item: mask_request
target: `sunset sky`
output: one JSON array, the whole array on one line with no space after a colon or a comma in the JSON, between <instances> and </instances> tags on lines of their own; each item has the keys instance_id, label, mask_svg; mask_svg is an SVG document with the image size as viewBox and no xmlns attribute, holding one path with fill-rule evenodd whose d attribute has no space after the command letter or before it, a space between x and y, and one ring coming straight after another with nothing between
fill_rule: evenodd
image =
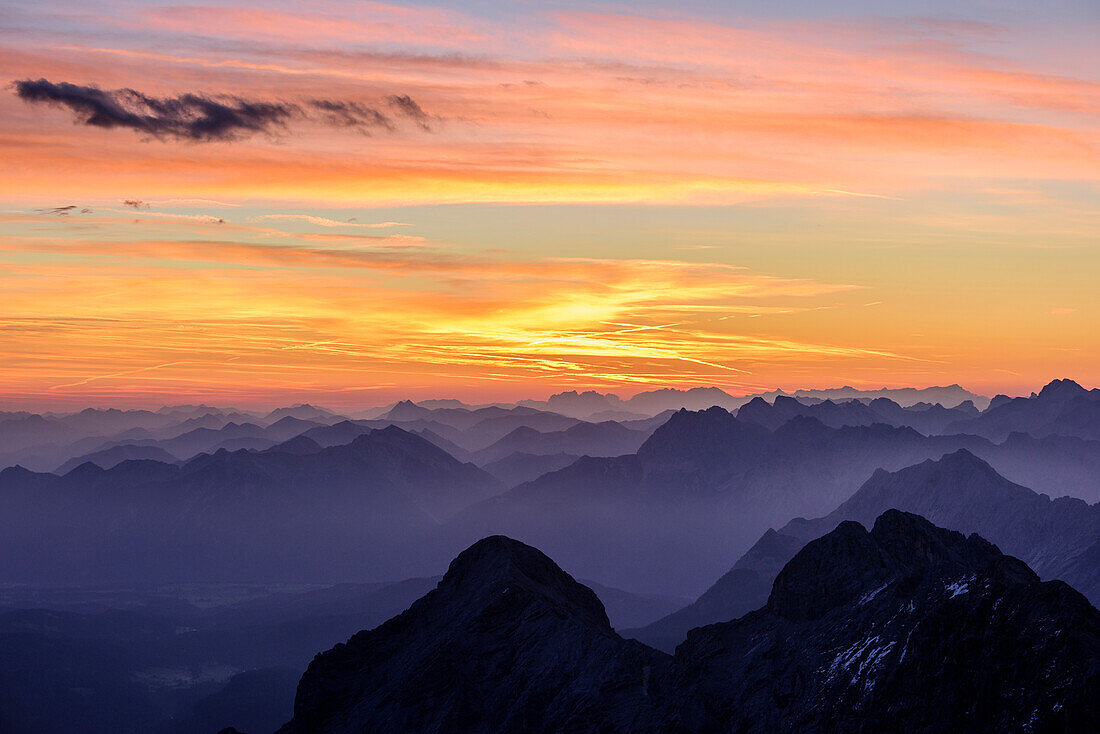
<instances>
[{"instance_id":1,"label":"sunset sky","mask_svg":"<svg viewBox=\"0 0 1100 734\"><path fill-rule=\"evenodd\" d=\"M929 2L888 2L460 3L266 2L17 2L0 5L0 409L198 402L259 406L305 401L336 407L371 406L406 397L504 400L588 387L626 395L654 387L714 385L736 394L783 388L961 385L979 392L1025 394L1058 376L1100 385L1100 4L1092 0Z\"/></svg>"}]
</instances>

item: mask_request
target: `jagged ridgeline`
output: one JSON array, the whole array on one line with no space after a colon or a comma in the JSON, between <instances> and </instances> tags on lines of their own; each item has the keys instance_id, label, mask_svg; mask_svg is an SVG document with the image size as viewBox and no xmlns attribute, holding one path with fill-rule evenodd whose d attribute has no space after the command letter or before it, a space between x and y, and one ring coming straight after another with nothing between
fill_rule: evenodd
<instances>
[{"instance_id":1,"label":"jagged ridgeline","mask_svg":"<svg viewBox=\"0 0 1100 734\"><path fill-rule=\"evenodd\" d=\"M315 657L299 684L292 719L279 734L367 732L634 732L919 731L940 732L1097 731L1100 726L1100 613L1079 593L1060 581L1042 582L1028 566L980 537L943 529L916 515L890 509L876 519L871 530L851 520L804 546L779 572L765 606L739 619L694 629L671 656L622 637L612 629L599 599L537 549L501 535L482 539L457 557L437 587L400 615Z\"/></svg>"}]
</instances>

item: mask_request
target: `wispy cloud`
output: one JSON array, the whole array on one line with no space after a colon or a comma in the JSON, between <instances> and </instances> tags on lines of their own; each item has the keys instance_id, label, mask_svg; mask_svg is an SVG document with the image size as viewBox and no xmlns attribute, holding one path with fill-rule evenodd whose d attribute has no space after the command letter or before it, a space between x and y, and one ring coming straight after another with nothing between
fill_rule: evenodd
<instances>
[{"instance_id":1,"label":"wispy cloud","mask_svg":"<svg viewBox=\"0 0 1100 734\"><path fill-rule=\"evenodd\" d=\"M0 244L0 254L66 253L50 267L51 279L20 280L21 267L12 260L10 272L21 285L8 293L9 318L0 325L6 335L0 379L13 379L15 365L35 365L40 390L74 395L107 390L154 390L167 385L202 392L214 377L230 382L243 377L276 390L309 373L330 389L352 388L367 375L401 383L425 370L463 377L497 375L502 382L543 378L571 384L633 385L660 378L675 385L702 380L732 384L768 361L778 364L826 360L909 359L888 350L738 333L711 314L793 312L853 290L853 286L770 276L719 263L585 258L520 259L462 254L430 245L410 250L382 238L355 248L327 248L304 234L302 244L268 245L228 241L102 241L76 237L26 237ZM97 353L111 341L126 355L112 369L84 370L78 359ZM46 329L66 342L64 350L32 349ZM178 267L190 263L205 263L196 272ZM364 293L370 293L370 309L361 308Z\"/></svg>"},{"instance_id":2,"label":"wispy cloud","mask_svg":"<svg viewBox=\"0 0 1100 734\"><path fill-rule=\"evenodd\" d=\"M79 85L66 82L54 83L40 77L12 82L16 95L25 102L66 108L73 112L78 124L107 129L128 129L153 138L170 138L199 142L230 141L258 133L272 134L287 128L288 123L297 119L313 120L337 128L353 128L363 131L375 129L395 130L394 120L376 109L358 102L314 99L301 102L259 100L224 94L186 93L169 97L154 97L130 88L105 90L93 85ZM416 102L406 95L389 95L385 100L400 116L411 118L421 130L429 131L428 117Z\"/></svg>"},{"instance_id":3,"label":"wispy cloud","mask_svg":"<svg viewBox=\"0 0 1100 734\"><path fill-rule=\"evenodd\" d=\"M371 229L411 226L407 223L390 221L365 223L353 218L345 221L340 221L318 216L302 214L267 214L253 217L251 221L299 221L305 223L329 228L336 227L366 228Z\"/></svg>"},{"instance_id":4,"label":"wispy cloud","mask_svg":"<svg viewBox=\"0 0 1100 734\"><path fill-rule=\"evenodd\" d=\"M95 86L27 79L14 82L16 93L23 101L67 108L74 113L78 122L92 127L128 129L154 137L167 137L198 141L231 140L246 134L268 132L285 123L294 114L296 107L282 103L261 102L235 98L216 98L189 92L175 97L152 97L132 89L103 90Z\"/></svg>"}]
</instances>

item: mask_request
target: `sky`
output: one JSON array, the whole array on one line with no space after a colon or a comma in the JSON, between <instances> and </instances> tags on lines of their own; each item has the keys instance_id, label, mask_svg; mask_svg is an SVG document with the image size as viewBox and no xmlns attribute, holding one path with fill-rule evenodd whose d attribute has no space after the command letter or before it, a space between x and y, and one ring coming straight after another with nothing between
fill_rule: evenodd
<instances>
[{"instance_id":1,"label":"sky","mask_svg":"<svg viewBox=\"0 0 1100 734\"><path fill-rule=\"evenodd\" d=\"M1100 143L1100 5L1093 0L1030 2L816 2L275 2L9 2L0 5L0 409L210 402L248 407L306 401L341 408L384 404L398 398L456 397L477 402L544 396L563 389L595 389L625 395L658 387L718 386L734 394L797 388L961 385L986 394L1026 394L1057 376L1100 385Z\"/></svg>"}]
</instances>

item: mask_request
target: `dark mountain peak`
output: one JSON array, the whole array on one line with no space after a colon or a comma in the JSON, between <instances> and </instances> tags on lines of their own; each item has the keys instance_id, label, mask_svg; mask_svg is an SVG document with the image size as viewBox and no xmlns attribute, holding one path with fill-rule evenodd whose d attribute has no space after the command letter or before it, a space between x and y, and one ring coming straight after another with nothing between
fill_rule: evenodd
<instances>
[{"instance_id":1,"label":"dark mountain peak","mask_svg":"<svg viewBox=\"0 0 1100 734\"><path fill-rule=\"evenodd\" d=\"M386 420L405 421L415 420L430 415L431 411L418 405L410 400L403 400L396 403L382 418Z\"/></svg>"},{"instance_id":2,"label":"dark mountain peak","mask_svg":"<svg viewBox=\"0 0 1100 734\"><path fill-rule=\"evenodd\" d=\"M995 470L985 461L975 455L969 450L964 447L952 452L945 454L938 460L928 460L917 466L938 467L945 470L974 470L996 475Z\"/></svg>"},{"instance_id":3,"label":"dark mountain peak","mask_svg":"<svg viewBox=\"0 0 1100 734\"><path fill-rule=\"evenodd\" d=\"M827 433L831 430L817 418L809 415L796 415L775 430L777 437L794 439L809 438Z\"/></svg>"},{"instance_id":4,"label":"dark mountain peak","mask_svg":"<svg viewBox=\"0 0 1100 734\"><path fill-rule=\"evenodd\" d=\"M89 479L103 475L106 471L97 464L91 461L85 461L68 472L64 475L68 480L76 481Z\"/></svg>"},{"instance_id":5,"label":"dark mountain peak","mask_svg":"<svg viewBox=\"0 0 1100 734\"><path fill-rule=\"evenodd\" d=\"M591 626L610 631L611 627L602 604L594 592L580 584L538 549L502 535L496 535L482 539L461 553L450 565L438 588L440 593L455 593L465 598L481 596L485 593L510 593L517 588L552 602L558 611Z\"/></svg>"},{"instance_id":6,"label":"dark mountain peak","mask_svg":"<svg viewBox=\"0 0 1100 734\"><path fill-rule=\"evenodd\" d=\"M739 467L743 467L751 457L759 455L770 436L769 430L759 424L740 420L723 408L715 406L706 410L694 412L680 411L674 414L647 439L637 451L637 457L654 466L675 467L715 479L727 477Z\"/></svg>"},{"instance_id":7,"label":"dark mountain peak","mask_svg":"<svg viewBox=\"0 0 1100 734\"><path fill-rule=\"evenodd\" d=\"M989 464L966 449L959 449L936 459L929 459L917 464L891 472L879 469L848 499L831 514L829 518L854 517L869 522L880 513L892 507L905 507L926 514L964 511L979 506L994 511L1014 501L1021 501L1037 496L1032 491L1011 482L996 472ZM948 523L954 526L956 521Z\"/></svg>"},{"instance_id":8,"label":"dark mountain peak","mask_svg":"<svg viewBox=\"0 0 1100 734\"><path fill-rule=\"evenodd\" d=\"M582 421L564 430L563 433L570 436L580 438L591 438L629 435L632 431L616 421L608 420L607 421L593 422Z\"/></svg>"},{"instance_id":9,"label":"dark mountain peak","mask_svg":"<svg viewBox=\"0 0 1100 734\"><path fill-rule=\"evenodd\" d=\"M1100 678L1100 615L1083 596L1062 582L1041 582L1022 561L1004 555L983 539L940 528L919 516L893 510L882 513L871 531L847 521L797 554L776 580L766 609L692 631L676 650L675 664L682 675L694 677L695 690L681 697L686 721L710 719L706 731L872 730L877 731L1096 731L1100 718L1095 692Z\"/></svg>"},{"instance_id":10,"label":"dark mountain peak","mask_svg":"<svg viewBox=\"0 0 1100 734\"><path fill-rule=\"evenodd\" d=\"M519 426L511 431L502 438L501 441L512 441L522 439L538 438L544 434L531 426Z\"/></svg>"},{"instance_id":11,"label":"dark mountain peak","mask_svg":"<svg viewBox=\"0 0 1100 734\"><path fill-rule=\"evenodd\" d=\"M638 644L620 639L611 628L600 600L538 550L505 536L492 536L476 542L456 558L437 587L398 616L373 630L362 632L314 659L299 684L292 721L279 731L283 734L358 731L385 732L524 732L593 731L593 721L607 732L637 731L646 714L648 670L668 658Z\"/></svg>"},{"instance_id":12,"label":"dark mountain peak","mask_svg":"<svg viewBox=\"0 0 1100 734\"><path fill-rule=\"evenodd\" d=\"M291 417L301 420L308 421L326 420L334 415L331 411L306 403L302 403L287 407L282 407L272 410L261 419L265 422L272 422Z\"/></svg>"},{"instance_id":13,"label":"dark mountain peak","mask_svg":"<svg viewBox=\"0 0 1100 734\"><path fill-rule=\"evenodd\" d=\"M359 451L370 450L382 447L393 447L425 457L431 456L437 459L451 460L449 462L460 463L448 453L423 437L395 425L388 425L382 428L372 429L355 437L346 447L353 451ZM345 447L336 446L330 447L329 451L335 451Z\"/></svg>"},{"instance_id":14,"label":"dark mountain peak","mask_svg":"<svg viewBox=\"0 0 1100 734\"><path fill-rule=\"evenodd\" d=\"M10 481L28 477L35 475L36 473L18 464L17 464L1 469L0 470L0 479Z\"/></svg>"},{"instance_id":15,"label":"dark mountain peak","mask_svg":"<svg viewBox=\"0 0 1100 734\"><path fill-rule=\"evenodd\" d=\"M830 610L850 601L866 589L875 588L889 573L889 561L870 534L861 524L846 520L830 533L808 544L792 558L775 579L767 607L773 614L793 620L815 619Z\"/></svg>"},{"instance_id":16,"label":"dark mountain peak","mask_svg":"<svg viewBox=\"0 0 1100 734\"><path fill-rule=\"evenodd\" d=\"M304 419L291 415L285 415L267 427L270 429L278 427L292 427L301 426L312 427L317 424L313 421Z\"/></svg>"},{"instance_id":17,"label":"dark mountain peak","mask_svg":"<svg viewBox=\"0 0 1100 734\"><path fill-rule=\"evenodd\" d=\"M876 397L869 402L868 405L873 408L903 409L899 403L886 397ZM911 408L923 405L924 404L918 403L911 406ZM967 402L972 402L968 400Z\"/></svg>"},{"instance_id":18,"label":"dark mountain peak","mask_svg":"<svg viewBox=\"0 0 1100 734\"><path fill-rule=\"evenodd\" d=\"M301 455L312 454L321 451L323 447L319 443L307 436L303 435L299 435L295 437L267 449L266 453L283 453Z\"/></svg>"},{"instance_id":19,"label":"dark mountain peak","mask_svg":"<svg viewBox=\"0 0 1100 734\"><path fill-rule=\"evenodd\" d=\"M314 439L323 446L333 446L351 443L355 438L369 432L373 429L350 420L344 420L334 424L317 426L309 429L302 434Z\"/></svg>"},{"instance_id":20,"label":"dark mountain peak","mask_svg":"<svg viewBox=\"0 0 1100 734\"><path fill-rule=\"evenodd\" d=\"M750 569L756 571L769 578L773 578L790 559L801 546L803 541L789 535L782 534L771 528L734 564L734 569Z\"/></svg>"},{"instance_id":21,"label":"dark mountain peak","mask_svg":"<svg viewBox=\"0 0 1100 734\"><path fill-rule=\"evenodd\" d=\"M1066 400L1088 393L1081 385L1071 379L1055 379L1042 388L1038 395L1039 398L1058 400Z\"/></svg>"},{"instance_id":22,"label":"dark mountain peak","mask_svg":"<svg viewBox=\"0 0 1100 734\"><path fill-rule=\"evenodd\" d=\"M968 536L936 526L921 516L896 510L888 510L878 517L871 532L855 521L843 521L831 532L809 543L798 552L776 577L767 608L777 615L791 620L813 620L839 606L850 603L884 584L909 578L938 575L951 579L965 573L984 571L1006 558L994 545L975 534ZM1022 562L1007 558L1005 565L1015 577L1025 576L1030 580L1039 580Z\"/></svg>"},{"instance_id":23,"label":"dark mountain peak","mask_svg":"<svg viewBox=\"0 0 1100 734\"><path fill-rule=\"evenodd\" d=\"M976 534L967 536L959 532L938 527L922 516L893 509L885 512L876 520L870 534L892 561L892 566L896 571L909 572L923 566L939 567L944 566L958 567L968 570L977 570L1004 556L997 547Z\"/></svg>"}]
</instances>

